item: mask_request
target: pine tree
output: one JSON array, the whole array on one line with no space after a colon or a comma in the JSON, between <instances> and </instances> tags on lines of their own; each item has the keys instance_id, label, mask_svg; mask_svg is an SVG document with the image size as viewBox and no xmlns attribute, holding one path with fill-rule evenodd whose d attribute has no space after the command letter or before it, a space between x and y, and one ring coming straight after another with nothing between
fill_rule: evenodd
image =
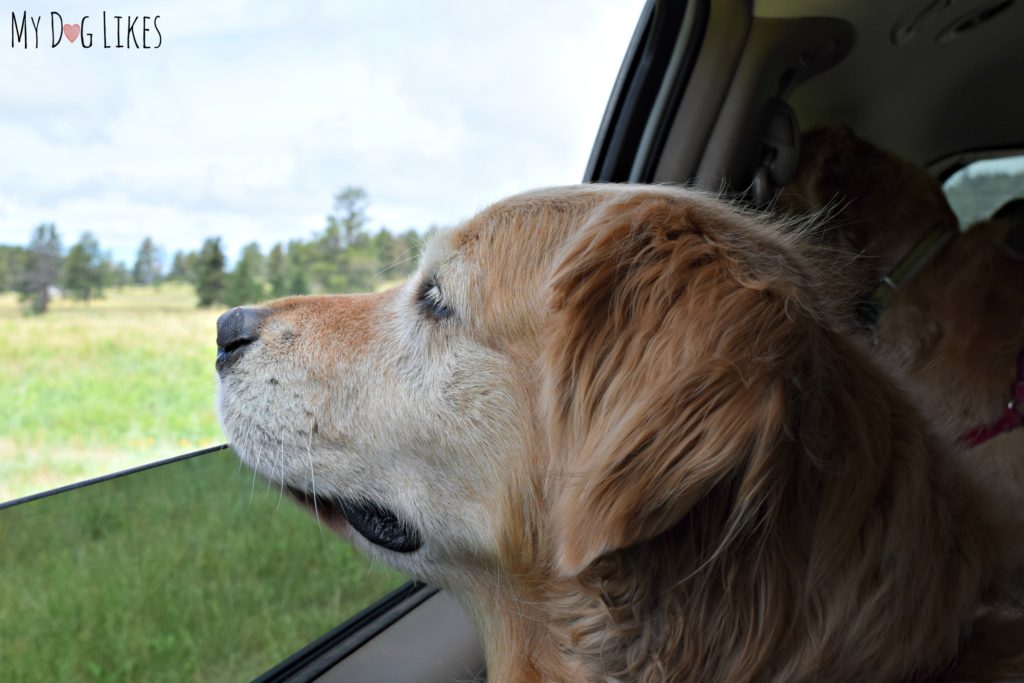
<instances>
[{"instance_id":1,"label":"pine tree","mask_svg":"<svg viewBox=\"0 0 1024 683\"><path fill-rule=\"evenodd\" d=\"M328 216L328 230L333 227L340 228L341 236L341 247L349 247L354 243L357 237L363 230L367 222L366 210L369 203L368 193L362 188L355 186L347 186L334 196L334 213Z\"/></svg>"},{"instance_id":2,"label":"pine tree","mask_svg":"<svg viewBox=\"0 0 1024 683\"><path fill-rule=\"evenodd\" d=\"M24 275L25 267L28 256L28 250L22 247L0 245L0 292L16 290Z\"/></svg>"},{"instance_id":3,"label":"pine tree","mask_svg":"<svg viewBox=\"0 0 1024 683\"><path fill-rule=\"evenodd\" d=\"M257 243L253 242L245 247L233 271L226 279L223 301L228 306L237 306L256 303L264 298L263 286L260 275L264 260Z\"/></svg>"},{"instance_id":4,"label":"pine tree","mask_svg":"<svg viewBox=\"0 0 1024 683\"><path fill-rule=\"evenodd\" d=\"M245 261L250 272L253 278L261 282L265 280L266 272L266 257L263 255L257 242L251 242L243 247L240 257L240 261Z\"/></svg>"},{"instance_id":5,"label":"pine tree","mask_svg":"<svg viewBox=\"0 0 1024 683\"><path fill-rule=\"evenodd\" d=\"M310 293L310 289L308 280L302 270L296 269L292 273L288 286L288 291L290 295L305 295Z\"/></svg>"},{"instance_id":6,"label":"pine tree","mask_svg":"<svg viewBox=\"0 0 1024 683\"><path fill-rule=\"evenodd\" d=\"M179 249L173 256L171 269L167 276L166 280L179 281L187 281L190 275L189 270L189 255Z\"/></svg>"},{"instance_id":7,"label":"pine tree","mask_svg":"<svg viewBox=\"0 0 1024 683\"><path fill-rule=\"evenodd\" d=\"M322 234L311 244L313 257L308 265L308 272L318 291L335 292L351 291L355 288L360 288L366 279L362 261L357 273L352 270L351 248L365 240L364 228L368 220L365 212L368 205L368 195L363 188L348 185L335 195L333 212L327 216L327 224Z\"/></svg>"},{"instance_id":8,"label":"pine tree","mask_svg":"<svg viewBox=\"0 0 1024 683\"><path fill-rule=\"evenodd\" d=\"M322 234L311 243L305 251L311 257L308 272L318 291L325 292L345 292L348 280L348 262L342 229L340 225L333 216L328 216L328 225Z\"/></svg>"},{"instance_id":9,"label":"pine tree","mask_svg":"<svg viewBox=\"0 0 1024 683\"><path fill-rule=\"evenodd\" d=\"M87 302L93 297L101 296L105 278L104 261L98 242L91 233L85 232L81 236L79 241L69 251L64 260L61 283L68 296Z\"/></svg>"},{"instance_id":10,"label":"pine tree","mask_svg":"<svg viewBox=\"0 0 1024 683\"><path fill-rule=\"evenodd\" d=\"M396 270L396 275L405 276L409 275L414 272L418 264L423 248L426 243L440 228L436 225L431 225L422 237L413 229L409 229L398 238L401 250L404 254L403 261Z\"/></svg>"},{"instance_id":11,"label":"pine tree","mask_svg":"<svg viewBox=\"0 0 1024 683\"><path fill-rule=\"evenodd\" d=\"M278 298L286 296L290 293L288 285L287 271L288 267L286 256L282 245L278 242L271 251L267 260L267 279L270 286L270 293L273 298Z\"/></svg>"},{"instance_id":12,"label":"pine tree","mask_svg":"<svg viewBox=\"0 0 1024 683\"><path fill-rule=\"evenodd\" d=\"M311 269L314 262L316 243L306 243L301 240L290 240L287 249L287 263L286 270L288 277L287 294L292 295L304 295L311 293L310 281L307 271Z\"/></svg>"},{"instance_id":13,"label":"pine tree","mask_svg":"<svg viewBox=\"0 0 1024 683\"><path fill-rule=\"evenodd\" d=\"M398 246L395 238L386 228L382 228L373 239L373 244L378 260L378 270L387 279L394 277L395 268L399 265L398 261L405 257L399 255Z\"/></svg>"},{"instance_id":14,"label":"pine tree","mask_svg":"<svg viewBox=\"0 0 1024 683\"><path fill-rule=\"evenodd\" d=\"M199 307L207 307L222 301L225 282L225 261L220 238L208 238L204 243L196 259L194 270L194 283L199 300Z\"/></svg>"},{"instance_id":15,"label":"pine tree","mask_svg":"<svg viewBox=\"0 0 1024 683\"><path fill-rule=\"evenodd\" d=\"M30 302L31 311L38 314L45 313L50 301L50 288L56 285L61 269L61 248L60 241L54 223L39 225L33 233L25 260L24 269L17 287L21 300Z\"/></svg>"},{"instance_id":16,"label":"pine tree","mask_svg":"<svg viewBox=\"0 0 1024 683\"><path fill-rule=\"evenodd\" d=\"M140 245L132 274L132 279L135 284L146 285L158 284L162 276L162 256L159 249L148 235Z\"/></svg>"},{"instance_id":17,"label":"pine tree","mask_svg":"<svg viewBox=\"0 0 1024 683\"><path fill-rule=\"evenodd\" d=\"M114 262L108 254L105 267L105 285L115 287L121 290L131 282L131 274L124 262Z\"/></svg>"}]
</instances>

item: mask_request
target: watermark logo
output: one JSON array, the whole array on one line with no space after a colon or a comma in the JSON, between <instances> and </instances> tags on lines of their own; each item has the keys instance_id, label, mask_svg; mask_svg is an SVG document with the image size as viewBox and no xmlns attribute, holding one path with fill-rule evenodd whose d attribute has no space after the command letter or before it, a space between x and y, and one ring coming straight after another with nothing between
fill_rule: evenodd
<instances>
[{"instance_id":1,"label":"watermark logo","mask_svg":"<svg viewBox=\"0 0 1024 683\"><path fill-rule=\"evenodd\" d=\"M102 38L102 48L127 49L159 49L163 43L163 37L158 23L161 15L110 15L104 10L96 21L88 15L83 16L79 23L65 23L61 13L54 11L50 12L48 27L43 24L43 15L30 15L24 10L19 17L17 12L11 12L11 48L38 49L46 46L48 38L50 48L56 48L64 41L68 46L77 43L82 48L89 49L100 45L95 41ZM97 20L101 23L99 27L94 26ZM94 40L94 31L99 33Z\"/></svg>"}]
</instances>

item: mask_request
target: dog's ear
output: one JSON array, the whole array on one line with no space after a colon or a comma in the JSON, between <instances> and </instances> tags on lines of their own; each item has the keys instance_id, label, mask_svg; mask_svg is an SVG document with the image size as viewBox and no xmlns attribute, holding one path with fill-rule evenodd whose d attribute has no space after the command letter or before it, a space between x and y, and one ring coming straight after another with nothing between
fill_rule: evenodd
<instances>
[{"instance_id":1,"label":"dog's ear","mask_svg":"<svg viewBox=\"0 0 1024 683\"><path fill-rule=\"evenodd\" d=\"M615 201L596 210L557 268L552 283L552 317L545 352L544 405L556 465L550 480L556 568L564 575L575 575L602 555L650 539L675 526L707 496L728 495L734 520L776 498L787 477L778 468L792 468L795 459L779 455L780 445L788 438L791 388L800 372L792 366L807 354L795 347L805 343L792 285L799 277L786 262L784 251L761 226L703 199L649 195Z\"/></svg>"},{"instance_id":2,"label":"dog's ear","mask_svg":"<svg viewBox=\"0 0 1024 683\"><path fill-rule=\"evenodd\" d=\"M863 221L844 218L851 202L855 202L864 190L857 186L865 172L863 155L879 154L869 144L859 139L851 128L845 125L834 125L810 129L801 135L801 159L796 171L784 189L781 199L782 208L800 213L807 213L827 207L826 214L834 219L825 224L821 235L829 244L838 241L857 253L867 246L870 237Z\"/></svg>"}]
</instances>

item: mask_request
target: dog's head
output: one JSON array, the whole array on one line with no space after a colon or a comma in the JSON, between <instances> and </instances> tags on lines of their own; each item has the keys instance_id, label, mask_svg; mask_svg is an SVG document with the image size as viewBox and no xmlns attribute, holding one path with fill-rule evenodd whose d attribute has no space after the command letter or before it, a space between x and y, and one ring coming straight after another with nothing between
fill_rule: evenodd
<instances>
[{"instance_id":1,"label":"dog's head","mask_svg":"<svg viewBox=\"0 0 1024 683\"><path fill-rule=\"evenodd\" d=\"M902 535L921 552L933 539L928 528L907 529L933 501L880 493L921 475L923 450L915 427L889 428L902 406L886 383L824 321L813 269L787 235L710 197L679 189L623 186L586 186L529 193L499 203L429 244L416 275L396 289L377 294L290 298L221 318L219 412L230 441L244 461L306 503L331 528L394 567L461 593L482 618L490 649L509 635L518 614L524 629L563 624L553 645L541 637L531 647L560 647L607 673L670 664L701 671L760 671L769 658L794 651L780 643L810 625L794 616L802 600L814 604L816 630L804 666L878 654L845 632L853 621L874 632L897 618L909 632L918 613L892 609L892 599L924 586L905 558L878 559L897 543L863 539L861 528L882 536ZM865 604L860 575L876 576L882 561L890 577ZM684 652L674 652L684 627L701 631ZM949 648L959 635L954 624L939 648ZM908 451L897 460L889 458L896 440ZM682 585L693 603L684 609L677 594Z\"/></svg>"},{"instance_id":2,"label":"dog's head","mask_svg":"<svg viewBox=\"0 0 1024 683\"><path fill-rule=\"evenodd\" d=\"M425 579L450 583L465 567L521 564L522 553L563 572L576 573L600 556L657 535L676 523L711 489L735 475L739 463L756 468L776 465L755 460L786 430L784 381L797 339L787 321L802 274L781 243L785 238L701 195L675 190L579 188L531 193L501 203L430 243L417 273L401 287L378 294L292 298L225 316L220 371L219 410L231 443L246 462L305 501L328 524L370 553Z\"/></svg>"},{"instance_id":3,"label":"dog's head","mask_svg":"<svg viewBox=\"0 0 1024 683\"><path fill-rule=\"evenodd\" d=\"M919 167L860 138L847 126L827 126L809 130L802 135L800 165L780 197L780 208L802 213L822 210L827 218L823 225L827 242L857 256L856 266L853 270L860 293L870 291L885 274L889 273L920 239L933 230L956 231L958 222L938 182Z\"/></svg>"}]
</instances>

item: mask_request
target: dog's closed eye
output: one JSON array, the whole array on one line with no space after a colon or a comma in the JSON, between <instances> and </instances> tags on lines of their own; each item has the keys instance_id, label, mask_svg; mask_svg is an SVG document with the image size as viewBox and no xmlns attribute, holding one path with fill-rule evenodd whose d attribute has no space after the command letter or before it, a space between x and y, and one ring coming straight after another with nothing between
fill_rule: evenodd
<instances>
[{"instance_id":1,"label":"dog's closed eye","mask_svg":"<svg viewBox=\"0 0 1024 683\"><path fill-rule=\"evenodd\" d=\"M444 301L441 288L435 276L427 276L420 285L417 297L417 304L424 314L435 320L440 320L451 318L454 314L454 309Z\"/></svg>"}]
</instances>

